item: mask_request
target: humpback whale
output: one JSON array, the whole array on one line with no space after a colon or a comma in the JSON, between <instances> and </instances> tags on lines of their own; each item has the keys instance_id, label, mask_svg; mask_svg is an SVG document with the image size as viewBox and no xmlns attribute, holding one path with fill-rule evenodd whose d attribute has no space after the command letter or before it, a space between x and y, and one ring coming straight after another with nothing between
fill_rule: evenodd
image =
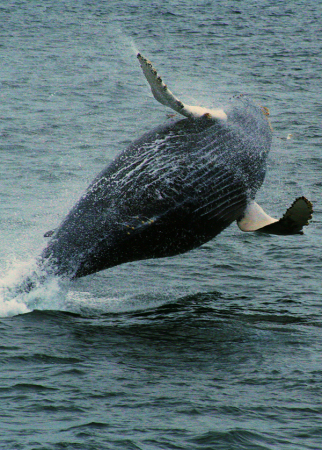
<instances>
[{"instance_id":1,"label":"humpback whale","mask_svg":"<svg viewBox=\"0 0 322 450\"><path fill-rule=\"evenodd\" d=\"M267 159L272 139L272 130L268 117L268 109L256 104L247 96L241 95L233 99L225 110L186 105L174 95L160 77L150 61L138 53L140 65L156 100L175 111L175 118L143 135L122 152L97 176L77 203L62 222L55 230L46 233L50 240L40 256L38 263L46 272L72 279L84 276L121 264L133 261L177 255L198 247L212 239L235 221L243 232L258 231L275 234L289 234L302 233L302 229L312 217L312 204L304 197L298 198L279 221L271 217L254 201L256 193L264 181Z\"/></svg>"}]
</instances>

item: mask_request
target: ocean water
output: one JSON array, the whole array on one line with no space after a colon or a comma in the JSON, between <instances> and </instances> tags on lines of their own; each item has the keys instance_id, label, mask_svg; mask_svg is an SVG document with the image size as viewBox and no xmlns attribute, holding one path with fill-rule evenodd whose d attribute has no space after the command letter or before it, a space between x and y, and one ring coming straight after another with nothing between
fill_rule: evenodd
<instances>
[{"instance_id":1,"label":"ocean water","mask_svg":"<svg viewBox=\"0 0 322 450\"><path fill-rule=\"evenodd\" d=\"M0 99L0 162L0 448L8 450L104 449L301 450L322 448L322 366L321 271L322 267L321 186L322 160L321 137L322 95L321 91L322 2L314 0L286 2L267 0L243 2L236 0L187 2L175 0L161 2L119 1L63 1L7 0L0 3ZM137 50L151 59L173 92L186 103L211 107L224 106L234 94L245 93L270 109L274 136L265 183L256 197L259 204L271 215L280 217L297 196L305 195L314 205L314 218L302 236L271 236L242 233L234 224L212 241L198 249L178 257L125 264L66 285L56 278L29 294L14 295L15 286L31 271L47 240L42 235L57 226L97 173L134 139L164 121L171 111L154 101L136 59Z\"/></svg>"}]
</instances>

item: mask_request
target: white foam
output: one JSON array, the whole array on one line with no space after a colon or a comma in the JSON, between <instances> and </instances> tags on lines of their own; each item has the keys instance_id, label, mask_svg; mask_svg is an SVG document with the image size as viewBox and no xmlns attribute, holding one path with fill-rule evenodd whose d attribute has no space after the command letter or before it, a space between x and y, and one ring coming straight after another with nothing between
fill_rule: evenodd
<instances>
[{"instance_id":1,"label":"white foam","mask_svg":"<svg viewBox=\"0 0 322 450\"><path fill-rule=\"evenodd\" d=\"M0 317L8 317L27 313L31 311L26 305L18 299L15 298L10 300L2 299L2 295L0 290Z\"/></svg>"},{"instance_id":2,"label":"white foam","mask_svg":"<svg viewBox=\"0 0 322 450\"><path fill-rule=\"evenodd\" d=\"M0 317L8 317L20 314L24 314L32 311L36 309L44 310L48 309L55 310L64 309L64 305L67 288L66 284L59 278L53 276L44 278L44 274L40 270L34 259L26 262L13 261L7 269L0 276ZM34 286L29 293L26 287L28 282L32 282Z\"/></svg>"},{"instance_id":3,"label":"white foam","mask_svg":"<svg viewBox=\"0 0 322 450\"><path fill-rule=\"evenodd\" d=\"M92 315L128 313L149 309L153 309L169 302L172 297L168 294L151 292L139 295L119 293L114 291L107 295L99 297L91 292L83 291L76 291L70 290L66 295L64 310L67 311L83 315Z\"/></svg>"}]
</instances>

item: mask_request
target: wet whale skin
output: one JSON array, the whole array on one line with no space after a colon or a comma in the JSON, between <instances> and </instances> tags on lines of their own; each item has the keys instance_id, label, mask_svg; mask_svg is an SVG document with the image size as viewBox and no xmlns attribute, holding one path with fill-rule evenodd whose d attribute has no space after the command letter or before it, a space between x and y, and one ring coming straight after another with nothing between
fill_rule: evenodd
<instances>
[{"instance_id":1,"label":"wet whale skin","mask_svg":"<svg viewBox=\"0 0 322 450\"><path fill-rule=\"evenodd\" d=\"M177 255L195 248L210 240L242 215L249 200L254 198L265 177L266 161L272 138L268 121L261 109L245 96L233 101L229 108L227 122L213 120L206 117L171 121L147 133L135 141L98 175L55 232L40 258L41 264L46 270L71 278L76 278L131 261Z\"/></svg>"}]
</instances>

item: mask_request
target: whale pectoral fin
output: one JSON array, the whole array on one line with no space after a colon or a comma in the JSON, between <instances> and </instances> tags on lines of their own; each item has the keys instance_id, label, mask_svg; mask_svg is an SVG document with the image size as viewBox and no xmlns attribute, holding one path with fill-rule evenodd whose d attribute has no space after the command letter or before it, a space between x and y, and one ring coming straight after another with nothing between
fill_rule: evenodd
<instances>
[{"instance_id":1,"label":"whale pectoral fin","mask_svg":"<svg viewBox=\"0 0 322 450\"><path fill-rule=\"evenodd\" d=\"M237 222L238 226L241 230L245 232L249 232L256 231L262 228L278 222L278 220L273 218L266 214L262 208L254 201L251 201L248 205L242 217Z\"/></svg>"},{"instance_id":2,"label":"whale pectoral fin","mask_svg":"<svg viewBox=\"0 0 322 450\"><path fill-rule=\"evenodd\" d=\"M273 234L283 235L298 234L303 234L302 227L308 225L313 213L313 206L311 202L304 197L301 197L296 199L292 205L287 210L283 216L279 221L274 224L268 225L257 231Z\"/></svg>"},{"instance_id":3,"label":"whale pectoral fin","mask_svg":"<svg viewBox=\"0 0 322 450\"><path fill-rule=\"evenodd\" d=\"M162 104L187 117L192 118L199 118L205 115L210 119L214 119L227 120L227 114L221 109L212 109L196 106L187 105L180 101L168 88L156 71L151 62L138 53L137 57L139 61L144 74L151 88L154 98Z\"/></svg>"},{"instance_id":4,"label":"whale pectoral fin","mask_svg":"<svg viewBox=\"0 0 322 450\"><path fill-rule=\"evenodd\" d=\"M56 230L54 229L55 230L50 230L46 232L43 236L44 237L50 237L54 234Z\"/></svg>"},{"instance_id":5,"label":"whale pectoral fin","mask_svg":"<svg viewBox=\"0 0 322 450\"><path fill-rule=\"evenodd\" d=\"M240 229L247 232L252 231L257 231L272 234L280 235L303 234L302 227L308 225L313 213L313 207L311 202L304 197L301 197L296 199L280 220L275 219L267 215L257 203L253 201L248 205L242 218L237 223Z\"/></svg>"}]
</instances>

